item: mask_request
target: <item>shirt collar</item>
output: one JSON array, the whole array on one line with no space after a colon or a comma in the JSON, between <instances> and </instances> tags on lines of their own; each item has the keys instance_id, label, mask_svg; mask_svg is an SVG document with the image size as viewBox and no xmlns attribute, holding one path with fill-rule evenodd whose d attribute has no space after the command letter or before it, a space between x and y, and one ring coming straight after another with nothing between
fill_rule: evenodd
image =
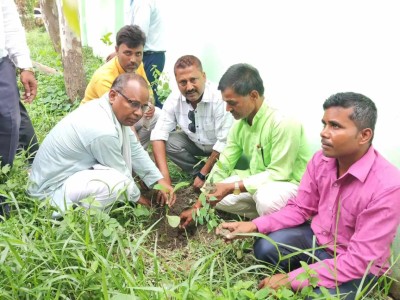
<instances>
[{"instance_id":1,"label":"shirt collar","mask_svg":"<svg viewBox=\"0 0 400 300\"><path fill-rule=\"evenodd\" d=\"M376 155L373 146L371 145L366 153L357 161L349 168L348 173L359 179L362 182L364 182L369 173L370 169L371 169L376 157Z\"/></svg>"},{"instance_id":2,"label":"shirt collar","mask_svg":"<svg viewBox=\"0 0 400 300\"><path fill-rule=\"evenodd\" d=\"M252 124L251 126L254 127L261 118L265 117L266 113L267 113L268 107L267 102L266 104L265 99L259 109L255 115L253 119ZM249 126L250 126L247 120L247 118L240 120L243 122Z\"/></svg>"},{"instance_id":3,"label":"shirt collar","mask_svg":"<svg viewBox=\"0 0 400 300\"><path fill-rule=\"evenodd\" d=\"M114 61L111 63L114 63L117 69L119 74L121 74L125 73L125 71L121 66L120 64L117 56L116 56L110 61Z\"/></svg>"},{"instance_id":4,"label":"shirt collar","mask_svg":"<svg viewBox=\"0 0 400 300\"><path fill-rule=\"evenodd\" d=\"M371 145L368 150L359 160L354 163L342 177L343 177L348 174L350 174L358 179L359 181L364 182L370 171L375 160L376 156L375 150L374 149L372 145ZM334 158L330 158L323 156L322 159L328 162L331 166L333 168L337 169L336 159Z\"/></svg>"}]
</instances>

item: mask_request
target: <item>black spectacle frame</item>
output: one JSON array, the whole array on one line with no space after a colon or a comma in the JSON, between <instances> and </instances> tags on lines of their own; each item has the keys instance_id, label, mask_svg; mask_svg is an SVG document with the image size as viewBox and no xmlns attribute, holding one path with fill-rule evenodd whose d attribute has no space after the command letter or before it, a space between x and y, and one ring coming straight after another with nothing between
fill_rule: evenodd
<instances>
[{"instance_id":1,"label":"black spectacle frame","mask_svg":"<svg viewBox=\"0 0 400 300\"><path fill-rule=\"evenodd\" d=\"M192 133L196 133L195 118L194 112L193 110L188 112L188 119L193 123L189 123L188 128Z\"/></svg>"},{"instance_id":2,"label":"black spectacle frame","mask_svg":"<svg viewBox=\"0 0 400 300\"><path fill-rule=\"evenodd\" d=\"M142 105L141 104L139 101L130 99L121 92L117 90L115 91L120 94L130 105L134 110L136 110L140 108L144 113L148 107L148 104Z\"/></svg>"}]
</instances>

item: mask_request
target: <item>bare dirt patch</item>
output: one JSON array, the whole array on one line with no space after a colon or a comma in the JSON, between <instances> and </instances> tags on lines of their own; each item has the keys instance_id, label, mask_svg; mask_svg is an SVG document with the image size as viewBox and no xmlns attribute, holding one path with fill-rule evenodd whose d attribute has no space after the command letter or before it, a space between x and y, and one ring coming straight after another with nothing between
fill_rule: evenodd
<instances>
[{"instance_id":1,"label":"bare dirt patch","mask_svg":"<svg viewBox=\"0 0 400 300\"><path fill-rule=\"evenodd\" d=\"M201 225L197 225L193 222L184 229L178 227L174 228L169 225L166 215L167 214L171 216L178 216L186 209L190 208L197 199L200 193L195 191L192 187L186 187L188 188L181 189L176 192L177 199L174 205L170 208L157 206L155 203L156 191L151 191L143 192L143 195L151 199L153 204L155 204L155 211L151 216L150 225L160 220L155 227L154 236L154 240L157 239L157 244L159 248L173 250L183 248L188 244L188 239L201 239L203 243L209 240L215 240L216 237L214 232L208 233L206 226Z\"/></svg>"}]
</instances>

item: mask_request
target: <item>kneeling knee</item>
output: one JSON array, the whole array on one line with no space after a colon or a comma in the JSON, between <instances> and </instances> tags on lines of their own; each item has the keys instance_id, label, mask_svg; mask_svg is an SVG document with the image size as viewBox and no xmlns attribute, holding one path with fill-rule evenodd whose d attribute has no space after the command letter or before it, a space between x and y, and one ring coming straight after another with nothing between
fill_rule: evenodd
<instances>
[{"instance_id":1,"label":"kneeling knee","mask_svg":"<svg viewBox=\"0 0 400 300\"><path fill-rule=\"evenodd\" d=\"M272 263L276 263L276 256L278 255L276 247L267 240L263 238L259 238L255 241L254 246L254 254L256 258L257 259L264 262Z\"/></svg>"}]
</instances>

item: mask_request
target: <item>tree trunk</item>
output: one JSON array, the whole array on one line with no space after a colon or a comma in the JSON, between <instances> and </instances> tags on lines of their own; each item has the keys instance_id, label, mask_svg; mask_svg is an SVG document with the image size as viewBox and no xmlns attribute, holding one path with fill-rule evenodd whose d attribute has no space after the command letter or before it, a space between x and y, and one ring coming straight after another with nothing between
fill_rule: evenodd
<instances>
[{"instance_id":1,"label":"tree trunk","mask_svg":"<svg viewBox=\"0 0 400 300\"><path fill-rule=\"evenodd\" d=\"M64 79L66 88L66 92L72 103L78 98L80 100L83 98L86 86L86 80L83 65L83 59L82 48L80 38L80 33L73 30L74 26L76 27L76 21L79 25L79 14L77 5L72 5L65 9L63 5L68 2L62 0L57 1L59 19L62 61L64 69ZM74 2L77 4L75 0L69 0L68 5ZM72 10L71 11L71 7L76 9Z\"/></svg>"},{"instance_id":2,"label":"tree trunk","mask_svg":"<svg viewBox=\"0 0 400 300\"><path fill-rule=\"evenodd\" d=\"M56 0L40 0L40 5L44 22L45 27L48 33L53 44L54 49L57 53L61 53L61 48L60 33L58 15L58 10Z\"/></svg>"}]
</instances>

